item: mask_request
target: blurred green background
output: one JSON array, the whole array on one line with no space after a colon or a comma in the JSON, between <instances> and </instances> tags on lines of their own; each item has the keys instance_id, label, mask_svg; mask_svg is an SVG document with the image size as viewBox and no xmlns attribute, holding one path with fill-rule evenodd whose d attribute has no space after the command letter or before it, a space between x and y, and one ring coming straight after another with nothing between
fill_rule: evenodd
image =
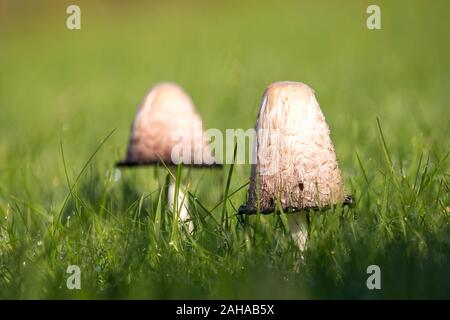
<instances>
[{"instance_id":1,"label":"blurred green background","mask_svg":"<svg viewBox=\"0 0 450 320\"><path fill-rule=\"evenodd\" d=\"M147 1L128 3L118 1L0 1L0 298L331 298L450 297L448 156L450 137L448 96L450 91L450 3L446 1L375 1L381 8L382 30L366 29L366 7L374 1ZM232 217L230 226L219 228L206 224L197 230L193 242L182 243L178 252L169 246L170 227L159 246L152 237L153 220L165 174L164 169L142 169L122 172L122 180L114 181L114 163L124 157L131 122L139 105L149 88L159 81L176 81L190 93L207 128L253 128L261 96L268 83L281 80L303 81L313 88L327 120L348 190L359 199L356 208L347 211L318 214L311 224L311 244L302 261L286 233L283 217L250 217L243 227ZM220 217L222 206L211 210L223 198L228 169L184 172L190 191L215 217ZM88 166L63 212L63 222L57 220L68 190L60 146L62 142L68 175L72 182L106 134L117 129ZM79 264L83 271L83 291L65 290L66 265ZM369 291L365 286L367 264L380 264L383 272L383 291ZM81 9L81 30L66 29L67 5L76 3ZM235 166L230 190L236 190L248 181L249 166ZM246 187L234 194L226 209L231 218L246 196ZM392 165L386 159L375 117L379 117ZM142 199L138 216L132 205Z\"/></svg>"}]
</instances>

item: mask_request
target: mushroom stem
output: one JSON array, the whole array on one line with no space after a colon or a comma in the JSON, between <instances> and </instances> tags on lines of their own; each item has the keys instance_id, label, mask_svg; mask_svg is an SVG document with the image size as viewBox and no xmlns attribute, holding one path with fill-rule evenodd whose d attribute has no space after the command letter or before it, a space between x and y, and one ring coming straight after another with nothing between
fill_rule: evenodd
<instances>
[{"instance_id":1,"label":"mushroom stem","mask_svg":"<svg viewBox=\"0 0 450 320\"><path fill-rule=\"evenodd\" d=\"M183 191L182 192L183 187L180 185L178 192L178 196L176 204L177 208L176 207L177 212L174 212L178 215L179 223L187 227L189 234L193 234L192 233L194 229L194 225L191 219L189 212L188 200ZM176 194L176 186L174 180L170 178L170 182L168 192L168 204L169 210L173 210L175 206Z\"/></svg>"},{"instance_id":2,"label":"mushroom stem","mask_svg":"<svg viewBox=\"0 0 450 320\"><path fill-rule=\"evenodd\" d=\"M287 215L287 218L291 235L295 243L301 251L305 251L308 234L308 228L307 213L305 212L296 213Z\"/></svg>"}]
</instances>

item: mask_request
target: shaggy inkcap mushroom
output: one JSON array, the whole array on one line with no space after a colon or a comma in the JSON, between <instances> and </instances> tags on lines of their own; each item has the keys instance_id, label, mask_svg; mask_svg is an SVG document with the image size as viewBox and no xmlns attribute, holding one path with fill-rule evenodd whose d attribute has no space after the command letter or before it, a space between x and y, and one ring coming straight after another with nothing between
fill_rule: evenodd
<instances>
[{"instance_id":1,"label":"shaggy inkcap mushroom","mask_svg":"<svg viewBox=\"0 0 450 320\"><path fill-rule=\"evenodd\" d=\"M256 163L252 165L248 198L247 203L238 210L240 214L267 213L275 212L280 206L284 212L303 212L287 215L293 236L300 248L304 249L306 238L306 212L312 209L326 208L333 205L349 203L351 198L346 196L333 145L329 133L329 128L312 89L305 84L296 82L277 82L270 85L264 93L256 125L257 132L255 149Z\"/></svg>"},{"instance_id":2,"label":"shaggy inkcap mushroom","mask_svg":"<svg viewBox=\"0 0 450 320\"><path fill-rule=\"evenodd\" d=\"M184 166L195 167L219 167L211 153L204 136L200 118L189 95L179 86L173 83L162 83L153 87L144 100L136 115L132 126L126 159L116 164L120 167L129 167L149 165L155 165L162 162L172 170L180 163ZM180 188L177 199L180 221L189 221L188 202ZM172 208L176 197L174 181L171 179L168 191L168 200L169 208ZM194 229L191 220L188 227L190 232Z\"/></svg>"},{"instance_id":3,"label":"shaggy inkcap mushroom","mask_svg":"<svg viewBox=\"0 0 450 320\"><path fill-rule=\"evenodd\" d=\"M200 118L189 95L178 85L171 83L162 83L153 87L146 97L138 111L132 126L126 159L118 164L118 166L135 166L156 164L161 161L168 165L181 163L188 166L216 166L215 161L204 137Z\"/></svg>"}]
</instances>

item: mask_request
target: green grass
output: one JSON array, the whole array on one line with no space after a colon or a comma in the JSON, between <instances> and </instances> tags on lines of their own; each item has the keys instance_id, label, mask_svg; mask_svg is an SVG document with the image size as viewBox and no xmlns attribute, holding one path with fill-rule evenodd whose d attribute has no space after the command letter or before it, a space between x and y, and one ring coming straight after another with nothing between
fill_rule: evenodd
<instances>
[{"instance_id":1,"label":"green grass","mask_svg":"<svg viewBox=\"0 0 450 320\"><path fill-rule=\"evenodd\" d=\"M449 104L450 78L448 31L450 27L449 3L435 1L432 7L424 1L380 1L383 30L370 31L365 28L367 1L335 3L315 2L231 2L227 4L205 2L123 6L118 2L79 2L82 12L82 30L69 32L65 27L67 1L41 1L1 1L0 12L0 298L428 298L450 298ZM138 105L150 86L163 79L178 82L191 94L207 128L253 128L264 87L276 80L302 81L313 87L327 120L348 191L356 197L356 207L312 213L309 246L302 259L288 233L284 215L235 217L236 209L245 202L249 170L247 165L226 166L219 170L182 170L174 173L185 187L197 230L191 236L176 223L166 203L168 172L164 167L121 171L119 181L113 164L125 155L128 131ZM81 290L66 289L66 267L75 263L82 269ZM382 290L368 291L366 268L373 264L381 266Z\"/></svg>"}]
</instances>

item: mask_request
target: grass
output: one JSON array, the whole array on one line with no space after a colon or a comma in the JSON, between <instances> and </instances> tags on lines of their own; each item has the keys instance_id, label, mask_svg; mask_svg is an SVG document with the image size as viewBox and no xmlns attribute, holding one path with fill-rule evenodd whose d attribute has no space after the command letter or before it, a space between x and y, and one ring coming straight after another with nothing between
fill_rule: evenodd
<instances>
[{"instance_id":1,"label":"grass","mask_svg":"<svg viewBox=\"0 0 450 320\"><path fill-rule=\"evenodd\" d=\"M321 3L230 2L226 4L168 2L123 7L119 2L78 2L82 10L82 30L65 30L66 3L2 1L0 9L0 298L271 298L276 299L325 298L450 298L450 237L448 93L450 86L448 2L436 1L432 7L421 1L380 1L383 30L371 31L365 28L367 2ZM149 87L160 80L178 81L192 96L207 128L253 128L261 95L266 85L277 80L300 80L313 86L330 128L347 189L356 198L356 207L312 213L308 249L302 258L289 236L285 215L235 217L236 209L245 202L249 170L245 165L226 166L220 170L176 169L177 189L183 183L197 230L191 236L177 222L166 202L169 174L165 167L116 171L113 164L124 156L130 125L137 107ZM366 289L367 267L373 264L381 266L383 290ZM67 267L74 264L82 268L81 290L66 289Z\"/></svg>"}]
</instances>

